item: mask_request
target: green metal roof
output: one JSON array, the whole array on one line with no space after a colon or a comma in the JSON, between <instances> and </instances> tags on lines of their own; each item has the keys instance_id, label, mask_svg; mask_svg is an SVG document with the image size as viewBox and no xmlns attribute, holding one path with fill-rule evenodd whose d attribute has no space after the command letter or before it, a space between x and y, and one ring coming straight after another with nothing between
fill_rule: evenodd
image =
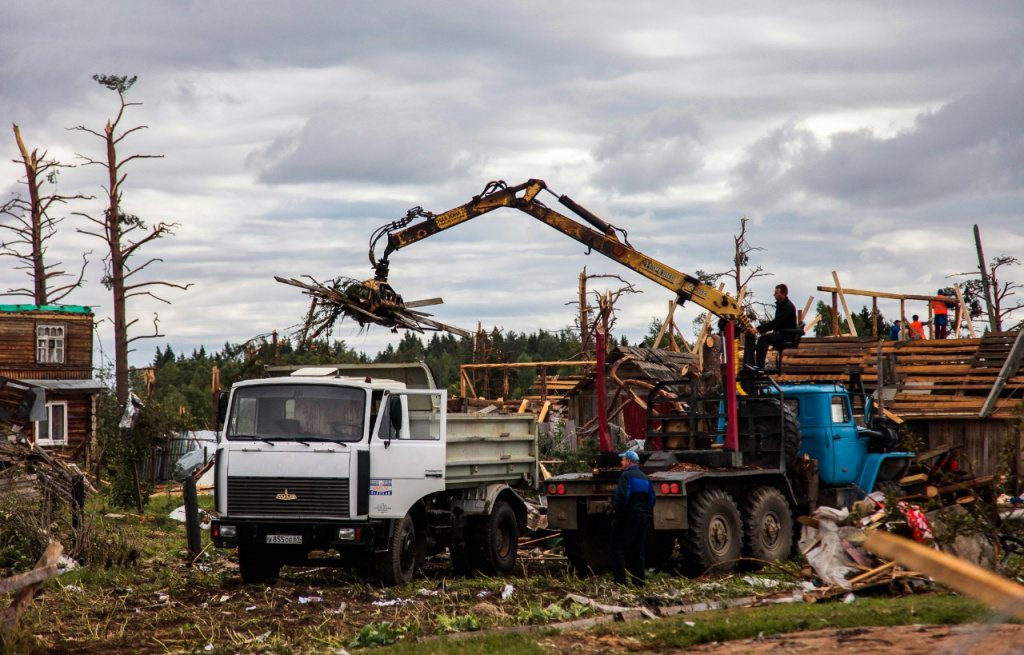
<instances>
[{"instance_id":1,"label":"green metal roof","mask_svg":"<svg viewBox=\"0 0 1024 655\"><path fill-rule=\"evenodd\" d=\"M0 307L0 312L42 311L46 311L61 312L79 314L92 314L91 308L86 306L64 305L45 305L13 304L2 304Z\"/></svg>"}]
</instances>

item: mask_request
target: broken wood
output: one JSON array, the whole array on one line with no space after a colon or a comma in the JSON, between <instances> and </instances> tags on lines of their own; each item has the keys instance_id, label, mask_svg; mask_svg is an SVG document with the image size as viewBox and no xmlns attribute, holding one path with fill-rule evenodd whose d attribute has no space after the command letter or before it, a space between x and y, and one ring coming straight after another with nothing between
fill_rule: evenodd
<instances>
[{"instance_id":1,"label":"broken wood","mask_svg":"<svg viewBox=\"0 0 1024 655\"><path fill-rule=\"evenodd\" d=\"M10 607L0 612L0 629L12 629L33 599L42 581L54 577L58 574L56 565L63 551L63 546L58 542L54 541L49 544L33 570L0 582L0 593L5 593L9 591L20 590L15 595Z\"/></svg>"},{"instance_id":2,"label":"broken wood","mask_svg":"<svg viewBox=\"0 0 1024 655\"><path fill-rule=\"evenodd\" d=\"M864 543L865 547L878 555L923 572L937 581L983 602L1005 614L1020 619L1024 619L1024 587L949 554L934 550L918 543L880 531L875 531L868 535Z\"/></svg>"}]
</instances>

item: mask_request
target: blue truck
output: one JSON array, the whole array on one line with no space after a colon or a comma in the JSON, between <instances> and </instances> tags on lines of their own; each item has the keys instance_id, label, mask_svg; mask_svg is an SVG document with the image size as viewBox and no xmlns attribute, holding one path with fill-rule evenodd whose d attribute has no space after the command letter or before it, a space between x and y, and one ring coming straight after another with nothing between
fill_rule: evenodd
<instances>
[{"instance_id":1,"label":"blue truck","mask_svg":"<svg viewBox=\"0 0 1024 655\"><path fill-rule=\"evenodd\" d=\"M694 574L711 568L729 572L743 557L770 562L788 557L793 547L795 517L812 511L817 505L846 506L875 490L894 491L914 460L914 453L896 451L899 436L878 412L856 375L845 381L779 385L762 372L740 373L735 416L738 440L733 449L725 447L728 425L727 396L700 394L696 379L658 383L648 395L648 431L644 449L639 452L641 466L652 482L657 499L648 533L646 554L648 567L663 567L678 550L684 567ZM602 454L592 472L561 474L545 482L548 527L562 531L564 549L572 567L579 571L599 572L608 568L609 510L619 474L617 454Z\"/></svg>"}]
</instances>

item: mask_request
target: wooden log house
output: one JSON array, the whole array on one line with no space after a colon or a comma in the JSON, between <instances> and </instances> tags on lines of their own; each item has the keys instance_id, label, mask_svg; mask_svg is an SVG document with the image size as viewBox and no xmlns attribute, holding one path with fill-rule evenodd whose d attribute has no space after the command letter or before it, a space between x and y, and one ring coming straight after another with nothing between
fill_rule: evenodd
<instances>
[{"instance_id":1,"label":"wooden log house","mask_svg":"<svg viewBox=\"0 0 1024 655\"><path fill-rule=\"evenodd\" d=\"M26 395L16 393L27 386L37 399L30 418L19 426L15 408L8 408L9 424L24 428L23 434L44 446L76 456L84 455L94 432L95 406L94 397L103 388L93 377L93 314L88 307L74 306L0 305L0 377L4 383L0 390L0 402L20 400Z\"/></svg>"}]
</instances>

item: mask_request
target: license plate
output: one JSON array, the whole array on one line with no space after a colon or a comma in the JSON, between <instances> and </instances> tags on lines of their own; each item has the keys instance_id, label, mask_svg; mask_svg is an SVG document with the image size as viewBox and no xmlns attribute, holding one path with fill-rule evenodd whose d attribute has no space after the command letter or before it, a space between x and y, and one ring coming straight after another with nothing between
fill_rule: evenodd
<instances>
[{"instance_id":1,"label":"license plate","mask_svg":"<svg viewBox=\"0 0 1024 655\"><path fill-rule=\"evenodd\" d=\"M266 535L266 543L271 544L302 544L303 539L301 535L275 535Z\"/></svg>"}]
</instances>

